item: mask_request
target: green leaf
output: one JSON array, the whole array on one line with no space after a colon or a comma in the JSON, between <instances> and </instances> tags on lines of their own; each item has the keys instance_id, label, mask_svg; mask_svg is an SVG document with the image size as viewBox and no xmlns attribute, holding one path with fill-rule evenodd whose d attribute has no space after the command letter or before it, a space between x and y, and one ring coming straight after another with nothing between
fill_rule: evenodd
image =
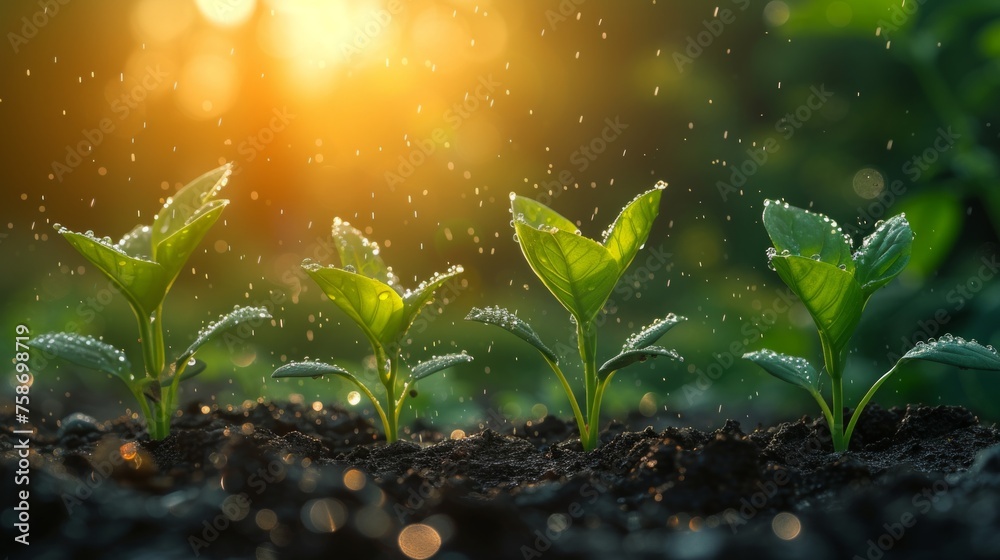
<instances>
[{"instance_id":1,"label":"green leaf","mask_svg":"<svg viewBox=\"0 0 1000 560\"><path fill-rule=\"evenodd\" d=\"M803 358L777 353L767 349L744 354L743 358L755 363L771 375L786 382L797 386L813 393L819 393L819 375L810 363Z\"/></svg>"},{"instance_id":2,"label":"green leaf","mask_svg":"<svg viewBox=\"0 0 1000 560\"><path fill-rule=\"evenodd\" d=\"M465 363L473 361L473 357L464 353L459 353L433 357L418 364L411 369L411 380L416 381L460 363Z\"/></svg>"},{"instance_id":3,"label":"green leaf","mask_svg":"<svg viewBox=\"0 0 1000 560\"><path fill-rule=\"evenodd\" d=\"M1000 355L991 347L986 347L974 341L969 341L946 333L936 340L925 343L918 343L901 358L899 362L915 360L931 361L964 369L972 369L1000 371Z\"/></svg>"},{"instance_id":4,"label":"green leaf","mask_svg":"<svg viewBox=\"0 0 1000 560\"><path fill-rule=\"evenodd\" d=\"M192 181L168 199L155 218L151 228L151 245L154 251L153 257L159 257L155 252L159 244L179 230L207 203L225 186L231 173L231 167L228 163L204 174Z\"/></svg>"},{"instance_id":5,"label":"green leaf","mask_svg":"<svg viewBox=\"0 0 1000 560\"><path fill-rule=\"evenodd\" d=\"M853 274L855 265L852 257L851 244L836 222L826 216L795 207L780 201L765 200L763 223L777 253L781 255L795 255L815 259L817 255L820 261L835 266L844 265L847 272Z\"/></svg>"},{"instance_id":6,"label":"green leaf","mask_svg":"<svg viewBox=\"0 0 1000 560\"><path fill-rule=\"evenodd\" d=\"M684 360L676 351L667 349L657 346L646 346L640 349L630 350L626 350L604 363L598 370L598 378L602 381L618 370L637 362L643 362L651 358L655 358L661 356L665 356L680 361Z\"/></svg>"},{"instance_id":7,"label":"green leaf","mask_svg":"<svg viewBox=\"0 0 1000 560\"><path fill-rule=\"evenodd\" d=\"M178 367L192 357L200 347L225 331L246 322L259 321L272 318L266 307L260 307L237 307L231 312L210 323L204 328L200 330L194 342L174 361Z\"/></svg>"},{"instance_id":8,"label":"green leaf","mask_svg":"<svg viewBox=\"0 0 1000 560\"><path fill-rule=\"evenodd\" d=\"M188 362L181 374L180 378L178 382L182 382L192 378L204 372L207 367L206 363L197 359L191 358ZM161 387L167 387L171 385L173 381L173 376L168 376L161 379L159 383Z\"/></svg>"},{"instance_id":9,"label":"green leaf","mask_svg":"<svg viewBox=\"0 0 1000 560\"><path fill-rule=\"evenodd\" d=\"M637 333L629 336L622 348L623 351L634 350L644 348L654 343L669 330L678 323L686 320L686 318L670 313L662 319L657 319L651 324L645 327Z\"/></svg>"},{"instance_id":10,"label":"green leaf","mask_svg":"<svg viewBox=\"0 0 1000 560\"><path fill-rule=\"evenodd\" d=\"M274 371L271 376L273 378L288 378L301 377L318 378L324 375L335 375L346 378L358 384L358 381L351 373L337 365L311 361L306 362L292 362L281 367Z\"/></svg>"},{"instance_id":11,"label":"green leaf","mask_svg":"<svg viewBox=\"0 0 1000 560\"><path fill-rule=\"evenodd\" d=\"M387 284L400 291L399 280L385 264L380 255L380 249L377 243L370 241L356 228L339 218L333 218L332 233L334 243L339 256L342 268L353 271L363 276L374 279Z\"/></svg>"},{"instance_id":12,"label":"green leaf","mask_svg":"<svg viewBox=\"0 0 1000 560\"><path fill-rule=\"evenodd\" d=\"M951 250L963 226L965 210L958 194L953 190L942 189L920 193L912 196L908 194L906 200L902 201L898 207L901 213L905 213L907 220L915 231L920 231L921 243L913 244L905 275L926 278L936 271L944 260L951 254ZM988 203L989 208L993 207L993 203Z\"/></svg>"},{"instance_id":13,"label":"green leaf","mask_svg":"<svg viewBox=\"0 0 1000 560\"><path fill-rule=\"evenodd\" d=\"M863 292L863 297L866 301L876 290L886 285L903 271L909 260L914 234L904 215L897 215L882 224L872 233L864 239L862 246L855 256L856 268L855 277Z\"/></svg>"},{"instance_id":14,"label":"green leaf","mask_svg":"<svg viewBox=\"0 0 1000 560\"><path fill-rule=\"evenodd\" d=\"M190 256L200 243L209 230L216 223L229 200L214 200L201 207L189 220L185 225L175 231L168 237L159 242L156 248L156 261L161 264L168 275L172 284Z\"/></svg>"},{"instance_id":15,"label":"green leaf","mask_svg":"<svg viewBox=\"0 0 1000 560\"><path fill-rule=\"evenodd\" d=\"M833 345L834 350L841 351L846 347L860 319L863 306L863 300L861 288L850 273L826 262L818 261L799 256L774 256L771 262L781 278L800 299L812 316L822 336Z\"/></svg>"},{"instance_id":16,"label":"green leaf","mask_svg":"<svg viewBox=\"0 0 1000 560\"><path fill-rule=\"evenodd\" d=\"M306 261L301 265L328 297L360 327L375 348L384 348L394 345L403 332L404 302L400 295L391 287L377 280L330 266L326 267Z\"/></svg>"},{"instance_id":17,"label":"green leaf","mask_svg":"<svg viewBox=\"0 0 1000 560\"><path fill-rule=\"evenodd\" d=\"M116 247L130 256L146 260L152 260L151 229L148 225L139 224L126 234L116 243Z\"/></svg>"},{"instance_id":18,"label":"green leaf","mask_svg":"<svg viewBox=\"0 0 1000 560\"><path fill-rule=\"evenodd\" d=\"M58 232L79 252L112 280L130 302L135 310L144 317L160 306L169 286L169 279L161 264L128 255L118 248L91 235L73 232L65 228L58 227Z\"/></svg>"},{"instance_id":19,"label":"green leaf","mask_svg":"<svg viewBox=\"0 0 1000 560\"><path fill-rule=\"evenodd\" d=\"M465 319L493 325L504 329L533 346L551 362L558 363L558 356L544 344L530 325L506 309L498 307L481 309L473 307Z\"/></svg>"},{"instance_id":20,"label":"green leaf","mask_svg":"<svg viewBox=\"0 0 1000 560\"><path fill-rule=\"evenodd\" d=\"M73 333L47 333L35 337L27 344L31 347L44 351L77 365L115 375L130 385L133 381L130 362L122 351L92 337Z\"/></svg>"},{"instance_id":21,"label":"green leaf","mask_svg":"<svg viewBox=\"0 0 1000 560\"><path fill-rule=\"evenodd\" d=\"M435 292L451 279L463 272L463 268L459 266L454 266L444 273L435 274L432 278L422 283L413 291L408 291L403 295L404 311L401 321L400 337L409 329L425 305L429 304L435 296Z\"/></svg>"},{"instance_id":22,"label":"green leaf","mask_svg":"<svg viewBox=\"0 0 1000 560\"><path fill-rule=\"evenodd\" d=\"M560 229L540 230L515 218L514 227L519 239L522 252L538 277L568 311L574 315L578 322L585 324L592 322L602 308L618 280L621 272L617 263L602 245L590 239Z\"/></svg>"},{"instance_id":23,"label":"green leaf","mask_svg":"<svg viewBox=\"0 0 1000 560\"><path fill-rule=\"evenodd\" d=\"M604 245L611 255L618 263L621 272L628 268L638 251L646 242L654 221L658 214L663 185L649 191L638 196L622 210L610 228L606 233Z\"/></svg>"},{"instance_id":24,"label":"green leaf","mask_svg":"<svg viewBox=\"0 0 1000 560\"><path fill-rule=\"evenodd\" d=\"M571 233L579 234L579 230L574 223L545 205L532 199L511 194L511 208L515 222L521 222L537 229L547 230L554 228Z\"/></svg>"}]
</instances>

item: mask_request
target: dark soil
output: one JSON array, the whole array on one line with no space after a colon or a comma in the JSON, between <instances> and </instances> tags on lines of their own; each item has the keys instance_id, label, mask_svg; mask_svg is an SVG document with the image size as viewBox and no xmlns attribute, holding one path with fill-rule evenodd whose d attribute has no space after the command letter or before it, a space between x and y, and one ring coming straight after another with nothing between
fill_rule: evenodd
<instances>
[{"instance_id":1,"label":"dark soil","mask_svg":"<svg viewBox=\"0 0 1000 560\"><path fill-rule=\"evenodd\" d=\"M1000 430L981 425L971 412L957 407L867 408L847 454L833 453L825 423L807 418L747 432L734 421L711 433L688 428L633 431L614 423L603 435L601 448L584 453L569 424L551 417L501 433L488 429L457 440L418 426L419 444L408 441L385 445L367 421L341 409L314 410L301 405L260 404L247 409L203 411L194 405L175 421L173 436L154 443L130 420L102 423L72 415L57 429L42 427L30 443L30 546L15 543L16 498L17 437L8 430L0 435L3 549L14 558L375 558L428 557L453 560L491 558L811 558L998 558L1000 543ZM16 425L8 415L0 425Z\"/></svg>"}]
</instances>

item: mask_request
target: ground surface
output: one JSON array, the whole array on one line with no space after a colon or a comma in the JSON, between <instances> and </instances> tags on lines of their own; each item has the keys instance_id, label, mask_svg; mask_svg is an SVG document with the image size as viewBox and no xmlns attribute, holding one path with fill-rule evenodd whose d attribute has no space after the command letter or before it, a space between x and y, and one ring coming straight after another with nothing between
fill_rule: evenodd
<instances>
[{"instance_id":1,"label":"ground surface","mask_svg":"<svg viewBox=\"0 0 1000 560\"><path fill-rule=\"evenodd\" d=\"M733 421L711 434L687 428L631 431L615 423L602 435L603 446L591 453L583 452L568 423L554 418L507 429L507 435L489 429L457 440L426 429L417 434L421 442L374 443L375 431L365 420L338 408L320 410L288 403L258 405L230 411L191 406L175 423L173 435L161 442L148 442L140 428L126 419L103 423L80 417L65 418L58 431L44 428L30 444L30 546L14 544L18 439L8 431L0 433L3 550L13 558L406 558L471 559L490 558L803 558L997 558L1000 547L1000 430L982 425L969 411L955 407L868 408L861 419L849 454L833 453L824 422L807 419L749 431ZM0 426L15 426L12 418L0 418Z\"/></svg>"}]
</instances>

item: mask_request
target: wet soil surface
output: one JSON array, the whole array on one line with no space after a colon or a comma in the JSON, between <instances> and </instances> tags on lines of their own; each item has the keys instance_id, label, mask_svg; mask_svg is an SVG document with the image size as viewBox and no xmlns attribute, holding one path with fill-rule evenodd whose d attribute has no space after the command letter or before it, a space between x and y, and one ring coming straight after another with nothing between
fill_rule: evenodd
<instances>
[{"instance_id":1,"label":"wet soil surface","mask_svg":"<svg viewBox=\"0 0 1000 560\"><path fill-rule=\"evenodd\" d=\"M152 443L134 422L124 419L101 423L75 414L32 437L27 467L19 463L20 439L7 428L0 435L0 474L3 550L13 558L434 558L451 560L491 558L811 558L998 558L1000 546L1000 434L960 407L867 408L859 422L849 454L834 453L825 422L807 418L771 427L746 428L732 421L712 433L682 428L632 430L615 422L602 435L602 447L584 453L569 422L550 417L530 425L444 435L417 425L413 440L386 445L367 421L342 409L266 403L230 411L192 405L175 423L171 437ZM18 544L19 490L29 489L29 546ZM18 470L28 470L29 485L18 485ZM13 418L0 416L0 426L16 426Z\"/></svg>"}]
</instances>

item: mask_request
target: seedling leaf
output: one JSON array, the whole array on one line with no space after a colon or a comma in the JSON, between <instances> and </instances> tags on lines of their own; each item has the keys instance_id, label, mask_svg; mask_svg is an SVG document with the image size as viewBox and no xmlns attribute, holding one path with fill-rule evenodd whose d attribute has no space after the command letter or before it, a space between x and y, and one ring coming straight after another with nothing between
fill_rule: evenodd
<instances>
[{"instance_id":1,"label":"seedling leaf","mask_svg":"<svg viewBox=\"0 0 1000 560\"><path fill-rule=\"evenodd\" d=\"M654 343L669 330L678 323L686 320L685 317L678 316L673 313L670 313L662 319L656 319L654 322L628 338L622 348L623 351L634 350L644 348Z\"/></svg>"},{"instance_id":2,"label":"seedling leaf","mask_svg":"<svg viewBox=\"0 0 1000 560\"><path fill-rule=\"evenodd\" d=\"M387 284L398 290L400 289L398 279L387 266L380 255L379 245L363 236L362 232L349 223L338 217L333 219L332 232L333 240L340 259L342 268L353 271L363 276L374 279Z\"/></svg>"},{"instance_id":3,"label":"seedling leaf","mask_svg":"<svg viewBox=\"0 0 1000 560\"><path fill-rule=\"evenodd\" d=\"M676 351L656 346L646 346L640 349L630 350L624 351L607 361L599 368L597 373L598 379L602 381L618 370L637 362L642 362L648 359L664 356L680 361L684 360Z\"/></svg>"},{"instance_id":4,"label":"seedling leaf","mask_svg":"<svg viewBox=\"0 0 1000 560\"><path fill-rule=\"evenodd\" d=\"M161 304L169 287L168 276L160 264L128 255L118 248L89 235L73 232L65 228L59 228L58 232L79 252L113 281L137 311L147 316Z\"/></svg>"},{"instance_id":5,"label":"seedling leaf","mask_svg":"<svg viewBox=\"0 0 1000 560\"><path fill-rule=\"evenodd\" d=\"M554 228L571 233L578 233L578 229L575 224L547 206L529 198L512 195L511 200L511 208L515 222L521 222L534 228L547 230Z\"/></svg>"},{"instance_id":6,"label":"seedling leaf","mask_svg":"<svg viewBox=\"0 0 1000 560\"><path fill-rule=\"evenodd\" d=\"M986 347L976 342L946 334L936 340L925 343L919 343L907 352L899 361L923 360L940 363L966 369L972 369L1000 371L1000 355L991 347Z\"/></svg>"},{"instance_id":7,"label":"seedling leaf","mask_svg":"<svg viewBox=\"0 0 1000 560\"><path fill-rule=\"evenodd\" d=\"M822 335L829 341L838 352L846 347L860 319L863 306L861 289L851 274L829 263L798 256L774 256L771 262L780 277L799 298L809 311Z\"/></svg>"},{"instance_id":8,"label":"seedling leaf","mask_svg":"<svg viewBox=\"0 0 1000 560\"><path fill-rule=\"evenodd\" d=\"M351 373L337 365L313 361L307 361L305 362L292 362L280 367L272 373L272 378L281 378L304 377L316 378L326 375L337 375L358 383L357 379Z\"/></svg>"},{"instance_id":9,"label":"seedling leaf","mask_svg":"<svg viewBox=\"0 0 1000 560\"><path fill-rule=\"evenodd\" d=\"M122 351L92 337L73 333L60 332L43 334L33 338L28 344L32 347L47 352L77 365L115 375L131 385L133 381L130 362Z\"/></svg>"},{"instance_id":10,"label":"seedling leaf","mask_svg":"<svg viewBox=\"0 0 1000 560\"><path fill-rule=\"evenodd\" d=\"M155 252L156 261L163 266L171 284L176 278L188 259L217 220L228 203L228 200L222 199L212 201L203 206L191 216L188 222L157 244Z\"/></svg>"},{"instance_id":11,"label":"seedling leaf","mask_svg":"<svg viewBox=\"0 0 1000 560\"><path fill-rule=\"evenodd\" d=\"M418 364L411 369L411 380L416 381L422 379L457 364L469 362L473 361L473 357L467 354L460 353L434 357Z\"/></svg>"},{"instance_id":12,"label":"seedling leaf","mask_svg":"<svg viewBox=\"0 0 1000 560\"><path fill-rule=\"evenodd\" d=\"M131 256L146 260L152 260L151 229L148 225L143 224L139 224L121 238L116 244L119 249Z\"/></svg>"},{"instance_id":13,"label":"seedling leaf","mask_svg":"<svg viewBox=\"0 0 1000 560\"><path fill-rule=\"evenodd\" d=\"M810 363L803 358L777 353L767 349L744 354L743 358L753 362L773 376L804 389L812 393L817 393L819 389L819 375Z\"/></svg>"},{"instance_id":14,"label":"seedling leaf","mask_svg":"<svg viewBox=\"0 0 1000 560\"><path fill-rule=\"evenodd\" d=\"M463 272L463 268L459 265L451 268L445 273L437 273L430 279L422 283L414 291L408 291L403 295L404 311L402 319L400 337L411 326L425 305L429 304L433 300L436 291L452 278Z\"/></svg>"},{"instance_id":15,"label":"seedling leaf","mask_svg":"<svg viewBox=\"0 0 1000 560\"><path fill-rule=\"evenodd\" d=\"M533 346L547 358L551 363L558 363L558 356L542 342L540 338L528 323L524 321L508 310L499 307L487 308L479 308L473 307L465 319L493 325L504 329Z\"/></svg>"},{"instance_id":16,"label":"seedling leaf","mask_svg":"<svg viewBox=\"0 0 1000 560\"><path fill-rule=\"evenodd\" d=\"M897 215L883 223L872 233L864 239L862 246L854 256L856 267L855 278L861 287L865 300L874 292L887 284L902 272L909 262L914 234L904 215Z\"/></svg>"},{"instance_id":17,"label":"seedling leaf","mask_svg":"<svg viewBox=\"0 0 1000 560\"><path fill-rule=\"evenodd\" d=\"M237 307L231 312L221 317L200 330L194 342L174 361L178 367L188 361L197 351L203 345L227 330L246 322L261 321L272 317L265 307Z\"/></svg>"},{"instance_id":18,"label":"seedling leaf","mask_svg":"<svg viewBox=\"0 0 1000 560\"><path fill-rule=\"evenodd\" d=\"M618 264L601 244L571 232L554 228L547 230L540 230L527 223L515 219L514 227L520 241L520 246L529 264L543 283L569 312L573 314L579 323L590 323L600 311L618 280L620 273Z\"/></svg>"},{"instance_id":19,"label":"seedling leaf","mask_svg":"<svg viewBox=\"0 0 1000 560\"><path fill-rule=\"evenodd\" d=\"M852 258L850 242L840 229L836 222L825 216L792 206L780 201L766 200L763 215L763 223L777 253L784 255L796 255L818 260L834 266L843 265L848 273L853 274L855 265Z\"/></svg>"},{"instance_id":20,"label":"seedling leaf","mask_svg":"<svg viewBox=\"0 0 1000 560\"><path fill-rule=\"evenodd\" d=\"M655 219L658 215L662 188L658 187L638 196L622 210L608 231L604 241L604 245L610 254L617 262L622 273L628 267L641 247L645 244Z\"/></svg>"},{"instance_id":21,"label":"seedling leaf","mask_svg":"<svg viewBox=\"0 0 1000 560\"><path fill-rule=\"evenodd\" d=\"M404 314L404 303L400 295L391 287L377 280L330 266L325 267L306 261L302 266L328 297L358 325L366 335L374 347L385 348L395 344L402 331L402 322Z\"/></svg>"},{"instance_id":22,"label":"seedling leaf","mask_svg":"<svg viewBox=\"0 0 1000 560\"><path fill-rule=\"evenodd\" d=\"M151 245L154 251L153 257L159 256L155 253L160 242L169 237L179 230L207 203L225 186L231 173L231 168L230 164L225 164L193 180L171 197L167 201L154 219L151 229Z\"/></svg>"}]
</instances>

